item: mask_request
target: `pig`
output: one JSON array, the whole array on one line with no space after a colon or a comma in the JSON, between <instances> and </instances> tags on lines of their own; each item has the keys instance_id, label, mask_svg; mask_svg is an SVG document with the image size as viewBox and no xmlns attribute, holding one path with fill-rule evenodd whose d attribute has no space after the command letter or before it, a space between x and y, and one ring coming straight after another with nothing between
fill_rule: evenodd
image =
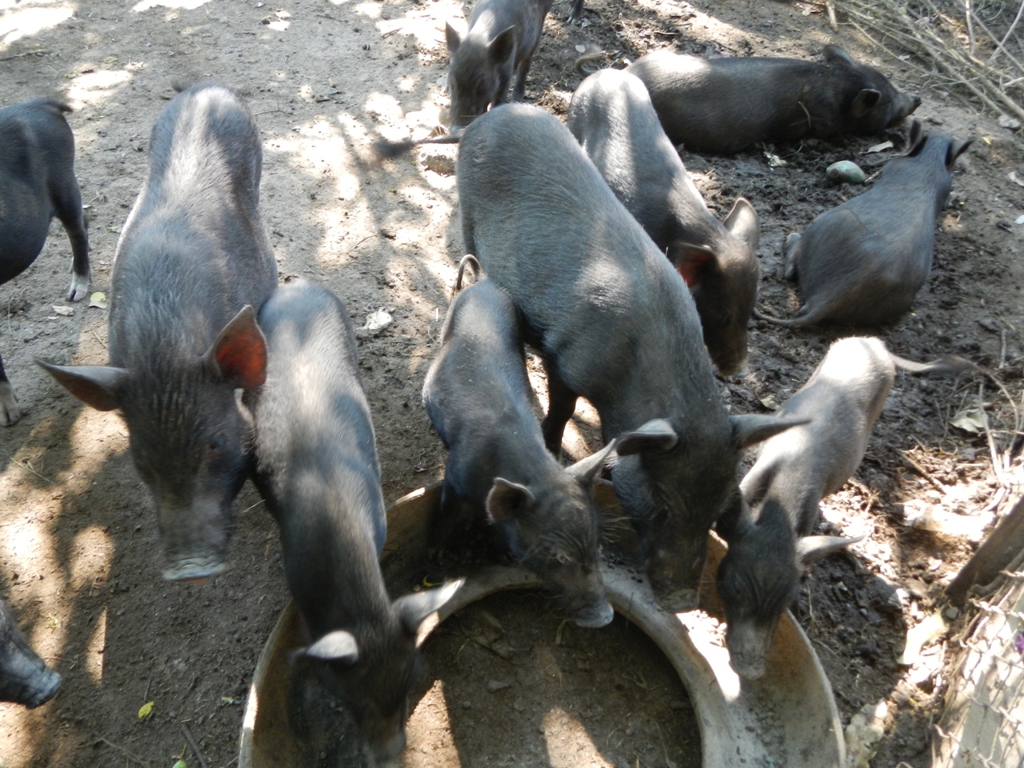
<instances>
[{"instance_id":1,"label":"pig","mask_svg":"<svg viewBox=\"0 0 1024 768\"><path fill-rule=\"evenodd\" d=\"M665 131L674 144L683 144L688 151L716 154L733 154L759 142L790 142L806 137L827 139L845 134L871 135L898 124L921 104L918 96L900 92L877 69L855 62L841 47L826 44L821 62L782 58L748 57L706 59L659 50L641 57L626 69L644 81Z\"/></svg>"},{"instance_id":2,"label":"pig","mask_svg":"<svg viewBox=\"0 0 1024 768\"><path fill-rule=\"evenodd\" d=\"M115 253L108 332L109 366L62 366L38 361L57 381L90 406L104 411L119 408L127 424L132 460L155 501L166 564L162 577L171 580L200 580L224 571L230 529L231 503L247 476L252 427L236 396L236 389L251 390L264 383L266 364L265 343L254 312L268 298L277 282L276 263L258 211L262 155L259 131L246 104L232 88L212 83L200 83L180 92L161 112L151 134L148 176L126 222Z\"/></svg>"},{"instance_id":3,"label":"pig","mask_svg":"<svg viewBox=\"0 0 1024 768\"><path fill-rule=\"evenodd\" d=\"M755 303L760 270L757 255L759 225L757 213L745 198L738 198L724 223L711 214L659 122L645 86L637 77L624 71L605 69L588 76L579 86L570 103L567 125L616 195L673 264L691 290L700 319L705 344L719 372L725 376L745 370L748 325Z\"/></svg>"},{"instance_id":4,"label":"pig","mask_svg":"<svg viewBox=\"0 0 1024 768\"><path fill-rule=\"evenodd\" d=\"M613 193L571 134L555 117L536 107L510 103L484 114L464 130L457 161L457 179L465 251L477 256L490 280L508 292L522 317L525 337L546 359L551 404L541 427L547 447L557 453L577 396L586 397L599 412L605 444L617 438L611 476L618 498L637 531L651 586L662 605L676 612L695 607L710 526L738 492L735 474L740 450L791 426L786 421L762 415L729 416L724 408L703 342L695 304L682 278Z\"/></svg>"},{"instance_id":5,"label":"pig","mask_svg":"<svg viewBox=\"0 0 1024 768\"><path fill-rule=\"evenodd\" d=\"M879 338L850 337L835 342L806 384L776 411L779 417L807 419L806 423L763 442L757 461L740 483L743 503L734 525L721 529L730 546L718 569L717 580L727 619L726 641L733 669L746 680L762 677L776 627L784 610L795 601L803 571L812 563L861 539L811 535L820 517L819 501L842 487L861 462L869 436L893 384L897 367L916 373L960 374L978 370L971 362L952 356L928 363L916 363L891 354Z\"/></svg>"},{"instance_id":6,"label":"pig","mask_svg":"<svg viewBox=\"0 0 1024 768\"><path fill-rule=\"evenodd\" d=\"M802 234L787 237L784 273L786 280L797 280L804 303L795 315L785 320L755 311L756 318L783 325L802 326L826 322L868 326L892 323L909 310L917 293L928 278L932 263L936 220L948 198L952 183L951 171L957 158L968 148L972 141L958 141L939 133L924 134L917 120L911 126L909 152L890 160L871 189L816 217Z\"/></svg>"},{"instance_id":7,"label":"pig","mask_svg":"<svg viewBox=\"0 0 1024 768\"><path fill-rule=\"evenodd\" d=\"M61 676L49 668L26 643L16 625L6 604L0 599L0 701L16 703L31 709L46 703L57 693L61 684Z\"/></svg>"},{"instance_id":8,"label":"pig","mask_svg":"<svg viewBox=\"0 0 1024 768\"><path fill-rule=\"evenodd\" d=\"M52 218L56 216L63 226L70 240L73 255L71 284L66 294L67 301L79 301L87 295L91 276L88 240L79 188L74 171L74 136L64 116L72 109L66 104L52 99L38 98L0 110L0 284L6 283L29 267L42 250ZM0 425L11 426L21 419L21 410L0 358Z\"/></svg>"},{"instance_id":9,"label":"pig","mask_svg":"<svg viewBox=\"0 0 1024 768\"><path fill-rule=\"evenodd\" d=\"M479 0L470 17L468 31L463 36L450 23L446 23L446 39L451 58L448 76L448 83L451 101L450 116L450 131L456 134L491 106L505 103L513 73L516 77L513 93L513 101L524 100L526 76L541 36L544 19L552 6L552 0Z\"/></svg>"},{"instance_id":10,"label":"pig","mask_svg":"<svg viewBox=\"0 0 1024 768\"><path fill-rule=\"evenodd\" d=\"M455 594L460 582L390 600L378 562L386 537L386 519L371 414L358 371L355 332L343 303L325 287L299 280L280 286L264 305L258 318L268 344L268 374L263 388L245 394L255 422L254 482L279 526L287 584L312 642L295 652L294 661L322 671L359 726L377 763L393 761L404 748L408 693L415 680L418 658L416 640L421 624Z\"/></svg>"},{"instance_id":11,"label":"pig","mask_svg":"<svg viewBox=\"0 0 1024 768\"><path fill-rule=\"evenodd\" d=\"M603 627L613 620L613 611L607 600L598 567L598 515L592 499L592 483L614 448L614 443L565 470L545 446L540 426L533 412L533 393L526 373L523 344L514 305L504 290L486 279L460 292L449 307L442 334L441 347L427 374L423 388L423 401L431 422L448 450L439 511L432 532L431 549L442 549L458 523L482 517L495 526L514 559L537 573L556 598L558 607L583 627Z\"/></svg>"}]
</instances>

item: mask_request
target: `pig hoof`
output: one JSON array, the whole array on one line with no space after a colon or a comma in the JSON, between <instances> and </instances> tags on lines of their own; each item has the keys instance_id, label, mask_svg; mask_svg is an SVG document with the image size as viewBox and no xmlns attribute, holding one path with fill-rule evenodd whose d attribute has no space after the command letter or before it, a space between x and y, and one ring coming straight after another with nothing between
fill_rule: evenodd
<instances>
[{"instance_id":1,"label":"pig hoof","mask_svg":"<svg viewBox=\"0 0 1024 768\"><path fill-rule=\"evenodd\" d=\"M165 580L174 581L188 581L193 582L217 575L227 570L228 565L221 560L190 558L178 562L163 571L162 575Z\"/></svg>"},{"instance_id":2,"label":"pig hoof","mask_svg":"<svg viewBox=\"0 0 1024 768\"><path fill-rule=\"evenodd\" d=\"M12 388L8 382L0 382L0 422L5 426L12 426L20 420L22 413L13 392Z\"/></svg>"},{"instance_id":3,"label":"pig hoof","mask_svg":"<svg viewBox=\"0 0 1024 768\"><path fill-rule=\"evenodd\" d=\"M73 274L71 283L67 293L66 298L71 301L79 301L85 298L88 294L90 278L88 275L82 276Z\"/></svg>"}]
</instances>

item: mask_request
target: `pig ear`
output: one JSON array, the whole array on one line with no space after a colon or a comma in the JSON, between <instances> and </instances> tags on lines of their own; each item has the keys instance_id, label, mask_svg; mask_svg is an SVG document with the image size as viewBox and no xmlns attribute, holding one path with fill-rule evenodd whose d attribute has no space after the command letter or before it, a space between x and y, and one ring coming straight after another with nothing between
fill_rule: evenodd
<instances>
[{"instance_id":1,"label":"pig ear","mask_svg":"<svg viewBox=\"0 0 1024 768\"><path fill-rule=\"evenodd\" d=\"M844 63L855 67L856 63L844 49L836 45L828 44L823 49L823 58L828 63Z\"/></svg>"},{"instance_id":2,"label":"pig ear","mask_svg":"<svg viewBox=\"0 0 1024 768\"><path fill-rule=\"evenodd\" d=\"M516 520L522 517L534 508L535 498L531 491L525 486L507 481L499 477L494 480L492 487L487 496L485 506L489 520L493 522L508 522Z\"/></svg>"},{"instance_id":3,"label":"pig ear","mask_svg":"<svg viewBox=\"0 0 1024 768\"><path fill-rule=\"evenodd\" d=\"M881 98L881 93L874 89L862 89L855 98L851 106L851 112L854 118L859 118L865 115L878 104Z\"/></svg>"},{"instance_id":4,"label":"pig ear","mask_svg":"<svg viewBox=\"0 0 1024 768\"><path fill-rule=\"evenodd\" d=\"M353 664L359 660L359 649L355 637L349 632L342 630L335 630L325 635L309 646L299 651L302 657L328 662L336 662Z\"/></svg>"},{"instance_id":5,"label":"pig ear","mask_svg":"<svg viewBox=\"0 0 1024 768\"><path fill-rule=\"evenodd\" d=\"M951 143L947 151L946 165L947 169L952 169L953 165L958 157L971 145L973 140L967 140L965 141L956 141Z\"/></svg>"},{"instance_id":6,"label":"pig ear","mask_svg":"<svg viewBox=\"0 0 1024 768\"><path fill-rule=\"evenodd\" d=\"M450 53L454 54L461 44L462 38L458 30L452 26L450 22L446 22L445 34L446 36L447 46Z\"/></svg>"},{"instance_id":7,"label":"pig ear","mask_svg":"<svg viewBox=\"0 0 1024 768\"><path fill-rule=\"evenodd\" d=\"M579 461L567 468L566 472L583 484L588 485L592 483L594 479L605 465L606 461L616 449L617 440L612 440L608 445L590 456Z\"/></svg>"},{"instance_id":8,"label":"pig ear","mask_svg":"<svg viewBox=\"0 0 1024 768\"><path fill-rule=\"evenodd\" d=\"M410 594L397 599L393 605L402 626L408 635L414 637L419 633L422 625L430 616L444 606L464 584L464 578L447 583L438 588Z\"/></svg>"},{"instance_id":9,"label":"pig ear","mask_svg":"<svg viewBox=\"0 0 1024 768\"><path fill-rule=\"evenodd\" d=\"M768 415L747 414L730 416L733 427L735 443L740 448L745 448L767 439L792 427L809 423L811 420L807 418L780 418Z\"/></svg>"},{"instance_id":10,"label":"pig ear","mask_svg":"<svg viewBox=\"0 0 1024 768\"><path fill-rule=\"evenodd\" d=\"M821 559L845 548L864 539L864 536L853 538L817 535L801 537L796 544L796 560L799 567L806 567Z\"/></svg>"},{"instance_id":11,"label":"pig ear","mask_svg":"<svg viewBox=\"0 0 1024 768\"><path fill-rule=\"evenodd\" d=\"M121 391L130 374L127 369L108 366L57 366L36 358L35 362L52 375L55 379L59 383L73 395L95 409L103 411L108 411L119 407L121 400Z\"/></svg>"},{"instance_id":12,"label":"pig ear","mask_svg":"<svg viewBox=\"0 0 1024 768\"><path fill-rule=\"evenodd\" d=\"M718 259L715 253L706 247L683 242L674 242L668 246L667 256L688 286L692 288L700 285L707 270L719 269Z\"/></svg>"},{"instance_id":13,"label":"pig ear","mask_svg":"<svg viewBox=\"0 0 1024 768\"><path fill-rule=\"evenodd\" d=\"M246 305L225 327L205 355L205 360L208 367L219 374L235 388L250 390L258 388L265 382L267 362L266 340L257 323L255 311L251 305Z\"/></svg>"},{"instance_id":14,"label":"pig ear","mask_svg":"<svg viewBox=\"0 0 1024 768\"><path fill-rule=\"evenodd\" d=\"M491 61L497 64L502 64L510 60L514 54L515 44L515 28L511 26L498 34L488 45L489 57Z\"/></svg>"},{"instance_id":15,"label":"pig ear","mask_svg":"<svg viewBox=\"0 0 1024 768\"><path fill-rule=\"evenodd\" d=\"M631 455L646 452L665 452L672 449L678 442L678 435L671 423L664 419L652 419L636 430L622 434L618 436L615 450L620 456Z\"/></svg>"},{"instance_id":16,"label":"pig ear","mask_svg":"<svg viewBox=\"0 0 1024 768\"><path fill-rule=\"evenodd\" d=\"M746 198L739 197L724 222L725 227L735 236L746 242L751 251L755 256L759 241L759 220L757 212Z\"/></svg>"}]
</instances>

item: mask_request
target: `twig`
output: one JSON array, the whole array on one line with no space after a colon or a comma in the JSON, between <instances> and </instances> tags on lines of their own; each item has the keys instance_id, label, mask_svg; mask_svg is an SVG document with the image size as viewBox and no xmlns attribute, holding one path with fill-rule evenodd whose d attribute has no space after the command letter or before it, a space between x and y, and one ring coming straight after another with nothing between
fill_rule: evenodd
<instances>
[{"instance_id":1,"label":"twig","mask_svg":"<svg viewBox=\"0 0 1024 768\"><path fill-rule=\"evenodd\" d=\"M209 765L205 757L199 747L187 725L183 723L181 725L181 729L194 755L196 756L203 768L209 768Z\"/></svg>"},{"instance_id":2,"label":"twig","mask_svg":"<svg viewBox=\"0 0 1024 768\"><path fill-rule=\"evenodd\" d=\"M30 56L42 56L50 54L52 52L45 50L38 50L34 51L28 51L0 58L0 62L7 61Z\"/></svg>"},{"instance_id":3,"label":"twig","mask_svg":"<svg viewBox=\"0 0 1024 768\"><path fill-rule=\"evenodd\" d=\"M920 476L928 482L935 488L943 494L946 492L946 488L933 478L927 470L903 451L899 451L898 454L902 461L903 461Z\"/></svg>"},{"instance_id":4,"label":"twig","mask_svg":"<svg viewBox=\"0 0 1024 768\"><path fill-rule=\"evenodd\" d=\"M35 475L49 484L54 482L40 473L33 468L27 459L20 461L16 460L15 457L6 451L0 451L7 458L15 465Z\"/></svg>"},{"instance_id":5,"label":"twig","mask_svg":"<svg viewBox=\"0 0 1024 768\"><path fill-rule=\"evenodd\" d=\"M134 762L140 765L148 767L149 763L143 760L128 750L110 741L104 737L100 737L100 740L109 746L119 751Z\"/></svg>"},{"instance_id":6,"label":"twig","mask_svg":"<svg viewBox=\"0 0 1024 768\"><path fill-rule=\"evenodd\" d=\"M1022 14L1024 11L1024 1L1019 8L1014 20L1002 40L997 43L997 48L986 64L991 65L994 60L1001 51L1005 53L1005 44L1012 34L1021 18ZM995 40L994 34L992 37Z\"/></svg>"}]
</instances>

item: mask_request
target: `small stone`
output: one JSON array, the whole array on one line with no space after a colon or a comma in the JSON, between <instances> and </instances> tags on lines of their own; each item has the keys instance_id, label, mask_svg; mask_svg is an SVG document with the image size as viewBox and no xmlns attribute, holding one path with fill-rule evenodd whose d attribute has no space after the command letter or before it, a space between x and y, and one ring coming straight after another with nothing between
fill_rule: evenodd
<instances>
[{"instance_id":1,"label":"small stone","mask_svg":"<svg viewBox=\"0 0 1024 768\"><path fill-rule=\"evenodd\" d=\"M1021 127L1021 122L1018 120L1007 115L1001 115L998 120L999 125L1012 131L1018 131Z\"/></svg>"},{"instance_id":2,"label":"small stone","mask_svg":"<svg viewBox=\"0 0 1024 768\"><path fill-rule=\"evenodd\" d=\"M826 170L827 177L833 180L845 183L849 183L860 184L867 180L867 174L856 164L850 161L839 161L829 166Z\"/></svg>"},{"instance_id":3,"label":"small stone","mask_svg":"<svg viewBox=\"0 0 1024 768\"><path fill-rule=\"evenodd\" d=\"M510 687L511 683L506 681L491 680L486 683L487 690L491 693L493 693Z\"/></svg>"},{"instance_id":4,"label":"small stone","mask_svg":"<svg viewBox=\"0 0 1024 768\"><path fill-rule=\"evenodd\" d=\"M468 710L472 708L472 702L467 700L466 700L462 702L462 707L464 710Z\"/></svg>"},{"instance_id":5,"label":"small stone","mask_svg":"<svg viewBox=\"0 0 1024 768\"><path fill-rule=\"evenodd\" d=\"M945 609L944 612L945 617L951 620L956 619L959 615L959 609L954 606L950 606Z\"/></svg>"}]
</instances>

